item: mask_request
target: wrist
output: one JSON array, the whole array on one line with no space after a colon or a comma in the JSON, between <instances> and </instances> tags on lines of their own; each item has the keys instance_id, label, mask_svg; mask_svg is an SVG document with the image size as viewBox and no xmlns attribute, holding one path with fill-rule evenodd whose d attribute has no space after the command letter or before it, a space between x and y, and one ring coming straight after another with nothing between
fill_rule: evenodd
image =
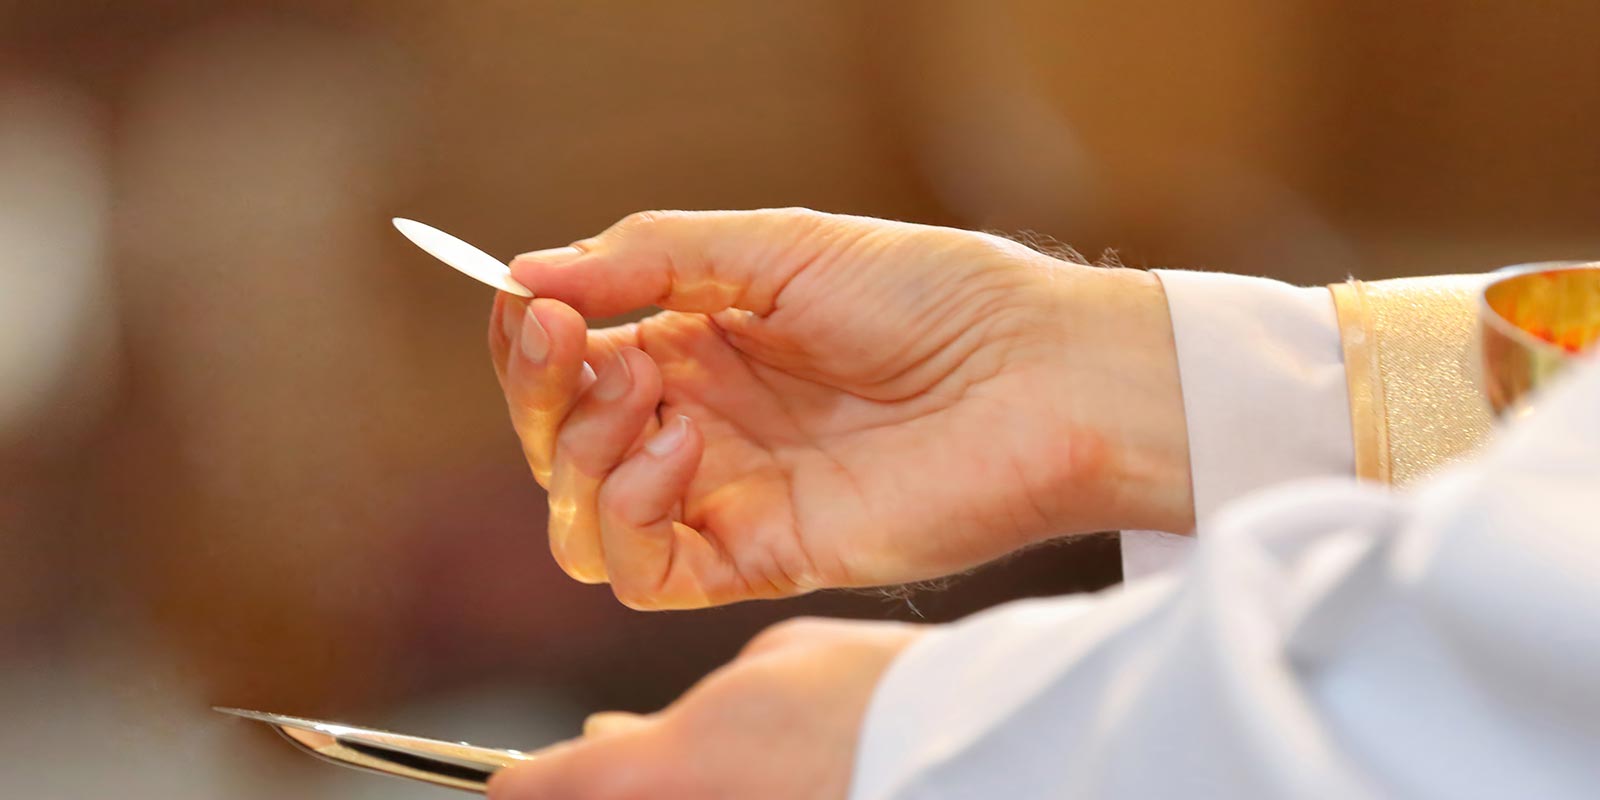
<instances>
[{"instance_id":1,"label":"wrist","mask_svg":"<svg viewBox=\"0 0 1600 800\"><path fill-rule=\"evenodd\" d=\"M1160 280L1152 273L1135 269L1074 267L1071 280L1052 280L1055 357L1060 377L1054 396L1046 399L1054 413L1069 417L1059 423L1091 440L1083 447L1068 445L1066 457L1073 462L1055 474L1069 485L1057 486L1060 496L1085 498L1092 507L1067 509L1062 530L1144 529L1186 533L1193 529L1194 519L1187 431L1171 316Z\"/></svg>"}]
</instances>

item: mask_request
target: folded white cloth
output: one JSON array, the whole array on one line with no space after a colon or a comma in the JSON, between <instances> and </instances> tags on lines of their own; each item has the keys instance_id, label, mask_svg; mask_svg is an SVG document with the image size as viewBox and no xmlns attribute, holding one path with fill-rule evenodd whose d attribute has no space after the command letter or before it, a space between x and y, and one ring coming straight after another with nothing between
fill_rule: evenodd
<instances>
[{"instance_id":1,"label":"folded white cloth","mask_svg":"<svg viewBox=\"0 0 1600 800\"><path fill-rule=\"evenodd\" d=\"M935 631L902 654L882 679L863 726L851 796L857 799L1043 797L1142 798L1593 797L1600 781L1600 514L1600 363L1584 364L1527 419L1479 457L1401 493L1334 477L1295 482L1251 494L1204 518L1191 561L1103 594L1009 604ZM1279 469L1348 472L1347 456L1318 434L1298 439L1292 421L1275 411L1247 413L1219 408L1221 395L1191 391L1196 340L1191 323L1178 323L1186 405L1202 451L1239 440L1246 450L1270 449L1272 434L1306 456ZM1326 351L1316 360L1263 343L1260 354L1230 358L1216 352L1259 323L1242 314L1207 324L1216 363L1317 364L1316 369L1261 367L1236 400L1244 404L1284 386L1317 387L1333 381ZM1241 475L1200 482L1210 491L1238 492L1249 482L1276 483L1276 477L1232 461L1208 461L1203 451L1197 472L1218 464ZM1302 395L1325 414L1335 404L1327 387ZM1193 297L1164 274L1176 310ZM1261 335L1282 336L1284 325L1271 325Z\"/></svg>"}]
</instances>

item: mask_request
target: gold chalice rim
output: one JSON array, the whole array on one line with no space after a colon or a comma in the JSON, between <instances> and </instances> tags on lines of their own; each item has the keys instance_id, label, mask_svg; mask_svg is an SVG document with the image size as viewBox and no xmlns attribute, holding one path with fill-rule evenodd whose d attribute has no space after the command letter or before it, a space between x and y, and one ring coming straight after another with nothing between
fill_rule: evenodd
<instances>
[{"instance_id":1,"label":"gold chalice rim","mask_svg":"<svg viewBox=\"0 0 1600 800\"><path fill-rule=\"evenodd\" d=\"M1488 283L1479 295L1480 319L1500 335L1529 350L1560 360L1566 360L1582 356L1589 350L1600 349L1593 346L1574 352L1529 331L1514 323L1494 308L1490 301L1491 293L1508 283L1533 275L1579 272L1594 273L1600 281L1600 260L1567 260L1513 265L1496 271L1496 278Z\"/></svg>"}]
</instances>

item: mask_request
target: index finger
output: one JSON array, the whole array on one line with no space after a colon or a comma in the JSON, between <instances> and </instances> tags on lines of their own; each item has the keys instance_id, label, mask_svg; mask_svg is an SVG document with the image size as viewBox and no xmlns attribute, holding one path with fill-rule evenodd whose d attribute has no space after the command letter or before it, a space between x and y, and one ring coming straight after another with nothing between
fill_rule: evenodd
<instances>
[{"instance_id":1,"label":"index finger","mask_svg":"<svg viewBox=\"0 0 1600 800\"><path fill-rule=\"evenodd\" d=\"M825 249L838 243L834 235L853 228L850 219L802 209L746 211L652 211L630 215L597 236L563 247L520 255L509 265L515 279L538 295L564 300L589 317L613 316L654 305L673 310L708 313L735 307L764 315L772 311L783 289Z\"/></svg>"},{"instance_id":2,"label":"index finger","mask_svg":"<svg viewBox=\"0 0 1600 800\"><path fill-rule=\"evenodd\" d=\"M582 384L584 359L588 349L586 324L571 307L555 300L540 298L528 302L509 348L503 384L511 418L530 466L541 484L548 485L559 426L576 399ZM510 314L517 304L507 301L503 314Z\"/></svg>"}]
</instances>

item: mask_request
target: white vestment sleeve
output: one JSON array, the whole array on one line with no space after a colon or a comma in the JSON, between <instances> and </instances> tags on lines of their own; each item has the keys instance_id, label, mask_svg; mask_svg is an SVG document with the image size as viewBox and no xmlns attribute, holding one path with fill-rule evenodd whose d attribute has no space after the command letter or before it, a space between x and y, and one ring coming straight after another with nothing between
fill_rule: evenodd
<instances>
[{"instance_id":1,"label":"white vestment sleeve","mask_svg":"<svg viewBox=\"0 0 1600 800\"><path fill-rule=\"evenodd\" d=\"M1303 288L1268 279L1216 273L1157 270L1167 298L1174 331L1187 424L1196 520L1205 520L1229 502L1259 488L1299 478L1353 475L1354 456L1345 372L1332 294L1324 287ZM1194 544L1194 537L1147 531L1125 531L1122 538L1123 576L1130 579L1160 571L1184 560Z\"/></svg>"},{"instance_id":2,"label":"white vestment sleeve","mask_svg":"<svg viewBox=\"0 0 1600 800\"><path fill-rule=\"evenodd\" d=\"M1132 798L1594 797L1600 782L1600 521L1600 362L1585 366L1482 456L1402 493L1331 478L1270 489L1231 506L1211 522L1188 565L1096 596L1011 604L930 632L894 661L875 693L862 731L852 792L854 800L946 798Z\"/></svg>"}]
</instances>

